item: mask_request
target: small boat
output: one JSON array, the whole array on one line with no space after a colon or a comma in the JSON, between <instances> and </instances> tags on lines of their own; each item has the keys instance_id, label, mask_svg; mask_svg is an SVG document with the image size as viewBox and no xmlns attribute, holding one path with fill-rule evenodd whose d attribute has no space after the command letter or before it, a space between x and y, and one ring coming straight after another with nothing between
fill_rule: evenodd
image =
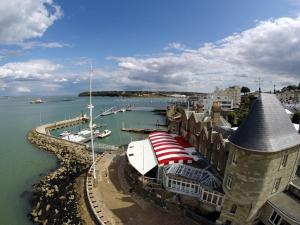
<instances>
[{"instance_id":1,"label":"small boat","mask_svg":"<svg viewBox=\"0 0 300 225\"><path fill-rule=\"evenodd\" d=\"M103 131L99 133L98 137L103 138L109 136L111 133L111 131L106 129L106 130Z\"/></svg>"},{"instance_id":2,"label":"small boat","mask_svg":"<svg viewBox=\"0 0 300 225\"><path fill-rule=\"evenodd\" d=\"M67 131L64 131L59 135L63 137L71 134L71 133Z\"/></svg>"},{"instance_id":3,"label":"small boat","mask_svg":"<svg viewBox=\"0 0 300 225\"><path fill-rule=\"evenodd\" d=\"M99 131L101 130L95 130L94 133L94 135L98 136L101 132Z\"/></svg>"},{"instance_id":4,"label":"small boat","mask_svg":"<svg viewBox=\"0 0 300 225\"><path fill-rule=\"evenodd\" d=\"M32 104L40 104L45 102L40 98L37 99L29 102Z\"/></svg>"},{"instance_id":5,"label":"small boat","mask_svg":"<svg viewBox=\"0 0 300 225\"><path fill-rule=\"evenodd\" d=\"M80 143L84 143L88 141L89 139L79 135L70 134L70 135L63 136L62 139L65 140L72 142Z\"/></svg>"},{"instance_id":6,"label":"small boat","mask_svg":"<svg viewBox=\"0 0 300 225\"><path fill-rule=\"evenodd\" d=\"M91 131L88 129L84 129L82 130L76 134L79 135L83 137L89 137L91 135Z\"/></svg>"}]
</instances>

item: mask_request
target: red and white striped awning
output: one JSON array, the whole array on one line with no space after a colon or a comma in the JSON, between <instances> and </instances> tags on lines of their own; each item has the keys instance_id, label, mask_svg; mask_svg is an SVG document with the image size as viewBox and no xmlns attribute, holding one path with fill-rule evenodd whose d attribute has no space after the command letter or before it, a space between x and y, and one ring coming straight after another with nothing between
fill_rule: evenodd
<instances>
[{"instance_id":1,"label":"red and white striped awning","mask_svg":"<svg viewBox=\"0 0 300 225\"><path fill-rule=\"evenodd\" d=\"M149 135L149 139L151 143L157 159L158 163L160 166L165 165L176 163L185 163L183 164L191 163L194 161L193 157L189 155L188 151L185 149L193 147L186 140L179 136L175 137L165 132L154 132L150 134Z\"/></svg>"}]
</instances>

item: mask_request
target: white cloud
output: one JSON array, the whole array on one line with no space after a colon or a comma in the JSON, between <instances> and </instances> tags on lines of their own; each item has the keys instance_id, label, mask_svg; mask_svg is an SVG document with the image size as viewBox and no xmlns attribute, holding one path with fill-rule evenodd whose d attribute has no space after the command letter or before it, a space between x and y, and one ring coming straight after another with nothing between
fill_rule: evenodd
<instances>
[{"instance_id":1,"label":"white cloud","mask_svg":"<svg viewBox=\"0 0 300 225\"><path fill-rule=\"evenodd\" d=\"M68 79L64 78L56 78L55 77L54 82L61 83L68 82Z\"/></svg>"},{"instance_id":2,"label":"white cloud","mask_svg":"<svg viewBox=\"0 0 300 225\"><path fill-rule=\"evenodd\" d=\"M175 42L174 42L167 44L167 46L163 49L166 50L185 50L186 48L186 46L181 43Z\"/></svg>"},{"instance_id":3,"label":"white cloud","mask_svg":"<svg viewBox=\"0 0 300 225\"><path fill-rule=\"evenodd\" d=\"M8 1L0 1L0 43L5 44L9 44L13 43L22 42L25 40L42 36L49 27L58 19L63 15L61 9L58 5L54 4L52 0L10 0Z\"/></svg>"},{"instance_id":4,"label":"white cloud","mask_svg":"<svg viewBox=\"0 0 300 225\"><path fill-rule=\"evenodd\" d=\"M30 42L23 42L17 43L15 44L19 46L23 49L26 50L38 47L45 48L59 48L70 47L70 45L65 43L55 42L40 42L32 41Z\"/></svg>"},{"instance_id":5,"label":"white cloud","mask_svg":"<svg viewBox=\"0 0 300 225\"><path fill-rule=\"evenodd\" d=\"M126 57L112 58L118 62L118 68L128 79L127 83L132 86L143 85L143 87L153 87L157 89L171 89L195 91L205 91L214 89L214 86L226 86L234 84L248 85L256 88L255 80L260 76L264 81L264 88L270 88L274 82L278 85L283 85L288 82L299 82L300 60L300 18L290 18L284 17L273 20L262 21L257 23L255 27L232 35L213 43L207 43L198 49L188 49L181 44L177 43L169 44L169 48L180 50L180 52L150 57Z\"/></svg>"},{"instance_id":6,"label":"white cloud","mask_svg":"<svg viewBox=\"0 0 300 225\"><path fill-rule=\"evenodd\" d=\"M52 77L52 73L61 68L61 65L57 64L54 63L48 60L43 60L39 59L41 60L32 60L24 62L16 62L4 64L3 66L0 66L0 79L3 79L13 81L30 81L48 79Z\"/></svg>"},{"instance_id":7,"label":"white cloud","mask_svg":"<svg viewBox=\"0 0 300 225\"><path fill-rule=\"evenodd\" d=\"M17 87L17 91L21 93L27 93L31 92L31 89L27 87L25 87L19 86L21 87Z\"/></svg>"}]
</instances>

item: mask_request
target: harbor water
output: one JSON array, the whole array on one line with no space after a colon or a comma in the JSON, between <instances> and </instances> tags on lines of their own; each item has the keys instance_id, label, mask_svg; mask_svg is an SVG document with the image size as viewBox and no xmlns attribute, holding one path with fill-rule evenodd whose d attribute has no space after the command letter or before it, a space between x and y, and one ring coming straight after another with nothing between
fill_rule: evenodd
<instances>
[{"instance_id":1,"label":"harbor water","mask_svg":"<svg viewBox=\"0 0 300 225\"><path fill-rule=\"evenodd\" d=\"M28 131L38 125L75 117L82 113L88 114L87 108L88 98L82 97L63 96L59 97L44 97L45 104L30 104L28 103L36 98L24 97L0 97L0 118L1 122L0 141L0 178L1 182L0 189L0 224L19 225L33 224L28 220L27 213L31 210L30 200L30 192L33 183L37 183L41 176L56 168L56 157L44 151L38 149L27 142L26 137ZM149 110L152 108L162 108L166 107L168 98L129 98L107 97L93 97L94 113L95 116L107 109L114 106L121 108L128 105L133 105L139 108L139 111L135 111L121 112L103 117L99 117L94 121L97 125L101 125L100 130L109 129L113 132L111 135L105 138L96 140L97 144L122 145L127 144L132 140L138 140L144 138L143 134L124 132L121 131L122 128L156 128L156 124L164 124L166 118ZM83 125L71 128L65 128L54 132L55 135L64 130L74 131L85 128Z\"/></svg>"}]
</instances>

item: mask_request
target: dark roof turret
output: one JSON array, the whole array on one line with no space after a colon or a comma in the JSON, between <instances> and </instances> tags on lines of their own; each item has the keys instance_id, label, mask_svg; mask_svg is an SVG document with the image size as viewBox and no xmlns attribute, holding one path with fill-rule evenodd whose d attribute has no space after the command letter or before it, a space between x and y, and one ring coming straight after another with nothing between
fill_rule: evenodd
<instances>
[{"instance_id":1,"label":"dark roof turret","mask_svg":"<svg viewBox=\"0 0 300 225\"><path fill-rule=\"evenodd\" d=\"M239 147L244 149L249 150L260 152L275 152L283 150L300 144L300 136L295 129L293 125L281 104L274 94L262 94L256 99L248 115L244 121L240 126L235 133L230 136L229 141L233 144Z\"/></svg>"}]
</instances>

